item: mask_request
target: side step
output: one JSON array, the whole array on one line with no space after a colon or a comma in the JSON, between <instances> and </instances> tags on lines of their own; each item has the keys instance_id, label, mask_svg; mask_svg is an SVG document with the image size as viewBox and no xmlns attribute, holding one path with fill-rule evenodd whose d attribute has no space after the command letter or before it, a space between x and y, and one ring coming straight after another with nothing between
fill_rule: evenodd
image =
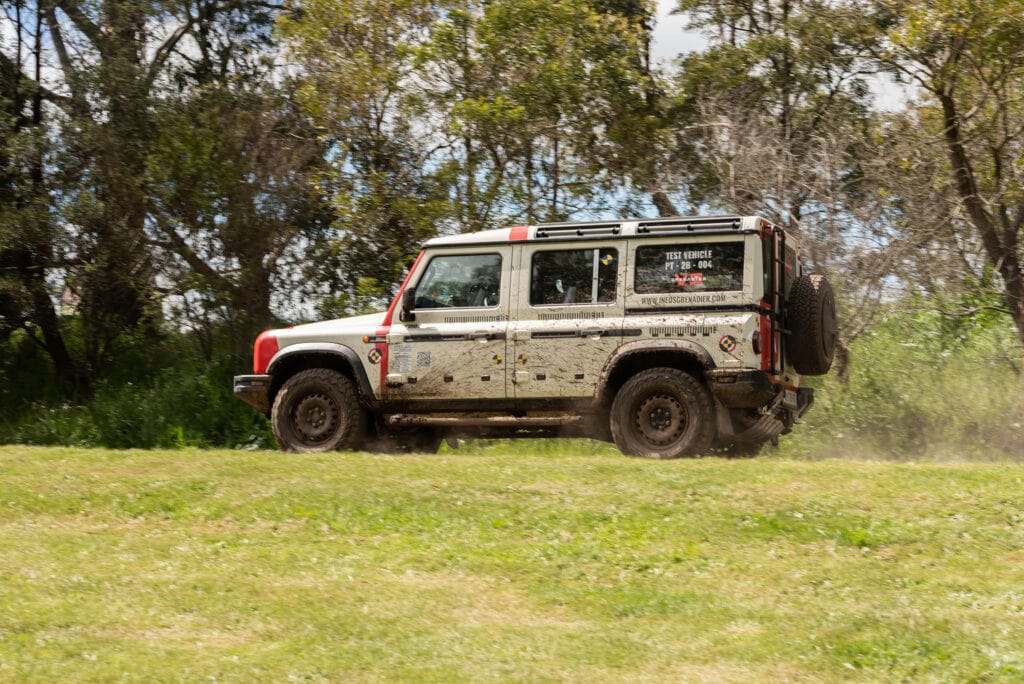
<instances>
[{"instance_id":1,"label":"side step","mask_svg":"<svg viewBox=\"0 0 1024 684\"><path fill-rule=\"evenodd\" d=\"M535 417L495 416L448 416L405 414L394 414L387 417L388 424L394 426L418 426L500 428L555 427L574 425L582 423L582 416L574 415Z\"/></svg>"}]
</instances>

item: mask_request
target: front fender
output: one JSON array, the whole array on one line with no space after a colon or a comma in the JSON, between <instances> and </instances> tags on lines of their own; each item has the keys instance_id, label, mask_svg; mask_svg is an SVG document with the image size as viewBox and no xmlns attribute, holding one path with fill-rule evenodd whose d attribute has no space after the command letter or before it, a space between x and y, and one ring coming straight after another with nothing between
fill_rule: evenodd
<instances>
[{"instance_id":1,"label":"front fender","mask_svg":"<svg viewBox=\"0 0 1024 684\"><path fill-rule=\"evenodd\" d=\"M354 378L362 395L368 402L375 397L365 369L358 354L349 347L340 344L324 342L310 342L308 343L299 343L281 348L272 358L267 367L267 374L273 375L276 368L280 367L283 362L307 355L320 355L325 354L343 358L352 368Z\"/></svg>"}]
</instances>

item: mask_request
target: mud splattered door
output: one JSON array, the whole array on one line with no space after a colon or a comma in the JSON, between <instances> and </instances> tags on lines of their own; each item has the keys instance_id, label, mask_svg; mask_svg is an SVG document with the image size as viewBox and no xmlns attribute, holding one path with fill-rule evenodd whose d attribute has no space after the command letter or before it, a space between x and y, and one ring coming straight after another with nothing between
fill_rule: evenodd
<instances>
[{"instance_id":1,"label":"mud splattered door","mask_svg":"<svg viewBox=\"0 0 1024 684\"><path fill-rule=\"evenodd\" d=\"M510 301L509 292L511 276L510 247L482 246L448 253L440 252L432 255L411 287L415 287L414 319L392 329L388 337L388 396L393 399L431 400L504 399L506 395L506 343Z\"/></svg>"},{"instance_id":2,"label":"mud splattered door","mask_svg":"<svg viewBox=\"0 0 1024 684\"><path fill-rule=\"evenodd\" d=\"M621 344L624 308L621 295L621 261L618 249L606 243L588 243L576 245L527 245L517 255L520 265L516 270L516 318L510 326L511 346L510 379L515 398L584 397L593 395L601 369L615 348Z\"/></svg>"}]
</instances>

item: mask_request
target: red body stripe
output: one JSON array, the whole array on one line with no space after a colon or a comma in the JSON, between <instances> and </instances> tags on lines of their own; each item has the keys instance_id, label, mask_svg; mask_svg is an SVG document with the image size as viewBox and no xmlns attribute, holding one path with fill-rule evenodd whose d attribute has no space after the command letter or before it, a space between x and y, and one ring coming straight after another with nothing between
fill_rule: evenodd
<instances>
[{"instance_id":1,"label":"red body stripe","mask_svg":"<svg viewBox=\"0 0 1024 684\"><path fill-rule=\"evenodd\" d=\"M516 226L511 228L509 238L510 241L522 241L527 239L528 237L529 226Z\"/></svg>"}]
</instances>

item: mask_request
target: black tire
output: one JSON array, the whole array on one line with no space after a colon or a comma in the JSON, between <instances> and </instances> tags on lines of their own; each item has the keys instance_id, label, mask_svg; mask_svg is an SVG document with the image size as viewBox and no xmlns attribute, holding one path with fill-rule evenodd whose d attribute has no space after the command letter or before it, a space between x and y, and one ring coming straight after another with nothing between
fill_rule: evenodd
<instances>
[{"instance_id":1,"label":"black tire","mask_svg":"<svg viewBox=\"0 0 1024 684\"><path fill-rule=\"evenodd\" d=\"M362 448L364 444L367 426L367 413L351 380L337 371L321 368L299 371L286 381L276 395L271 414L273 432L282 450L297 452L319 452Z\"/></svg>"},{"instance_id":2,"label":"black tire","mask_svg":"<svg viewBox=\"0 0 1024 684\"><path fill-rule=\"evenodd\" d=\"M711 394L705 386L690 374L674 368L659 367L641 371L627 381L615 396L610 413L611 432L615 443L625 455L662 459L700 456L708 450L715 435L714 404Z\"/></svg>"},{"instance_id":3,"label":"black tire","mask_svg":"<svg viewBox=\"0 0 1024 684\"><path fill-rule=\"evenodd\" d=\"M831 366L836 346L838 327L834 294L828 281L823 275L802 275L795 280L790 291L786 309L787 325L790 331L787 341L787 355L792 366L799 374L811 376L827 374Z\"/></svg>"}]
</instances>

